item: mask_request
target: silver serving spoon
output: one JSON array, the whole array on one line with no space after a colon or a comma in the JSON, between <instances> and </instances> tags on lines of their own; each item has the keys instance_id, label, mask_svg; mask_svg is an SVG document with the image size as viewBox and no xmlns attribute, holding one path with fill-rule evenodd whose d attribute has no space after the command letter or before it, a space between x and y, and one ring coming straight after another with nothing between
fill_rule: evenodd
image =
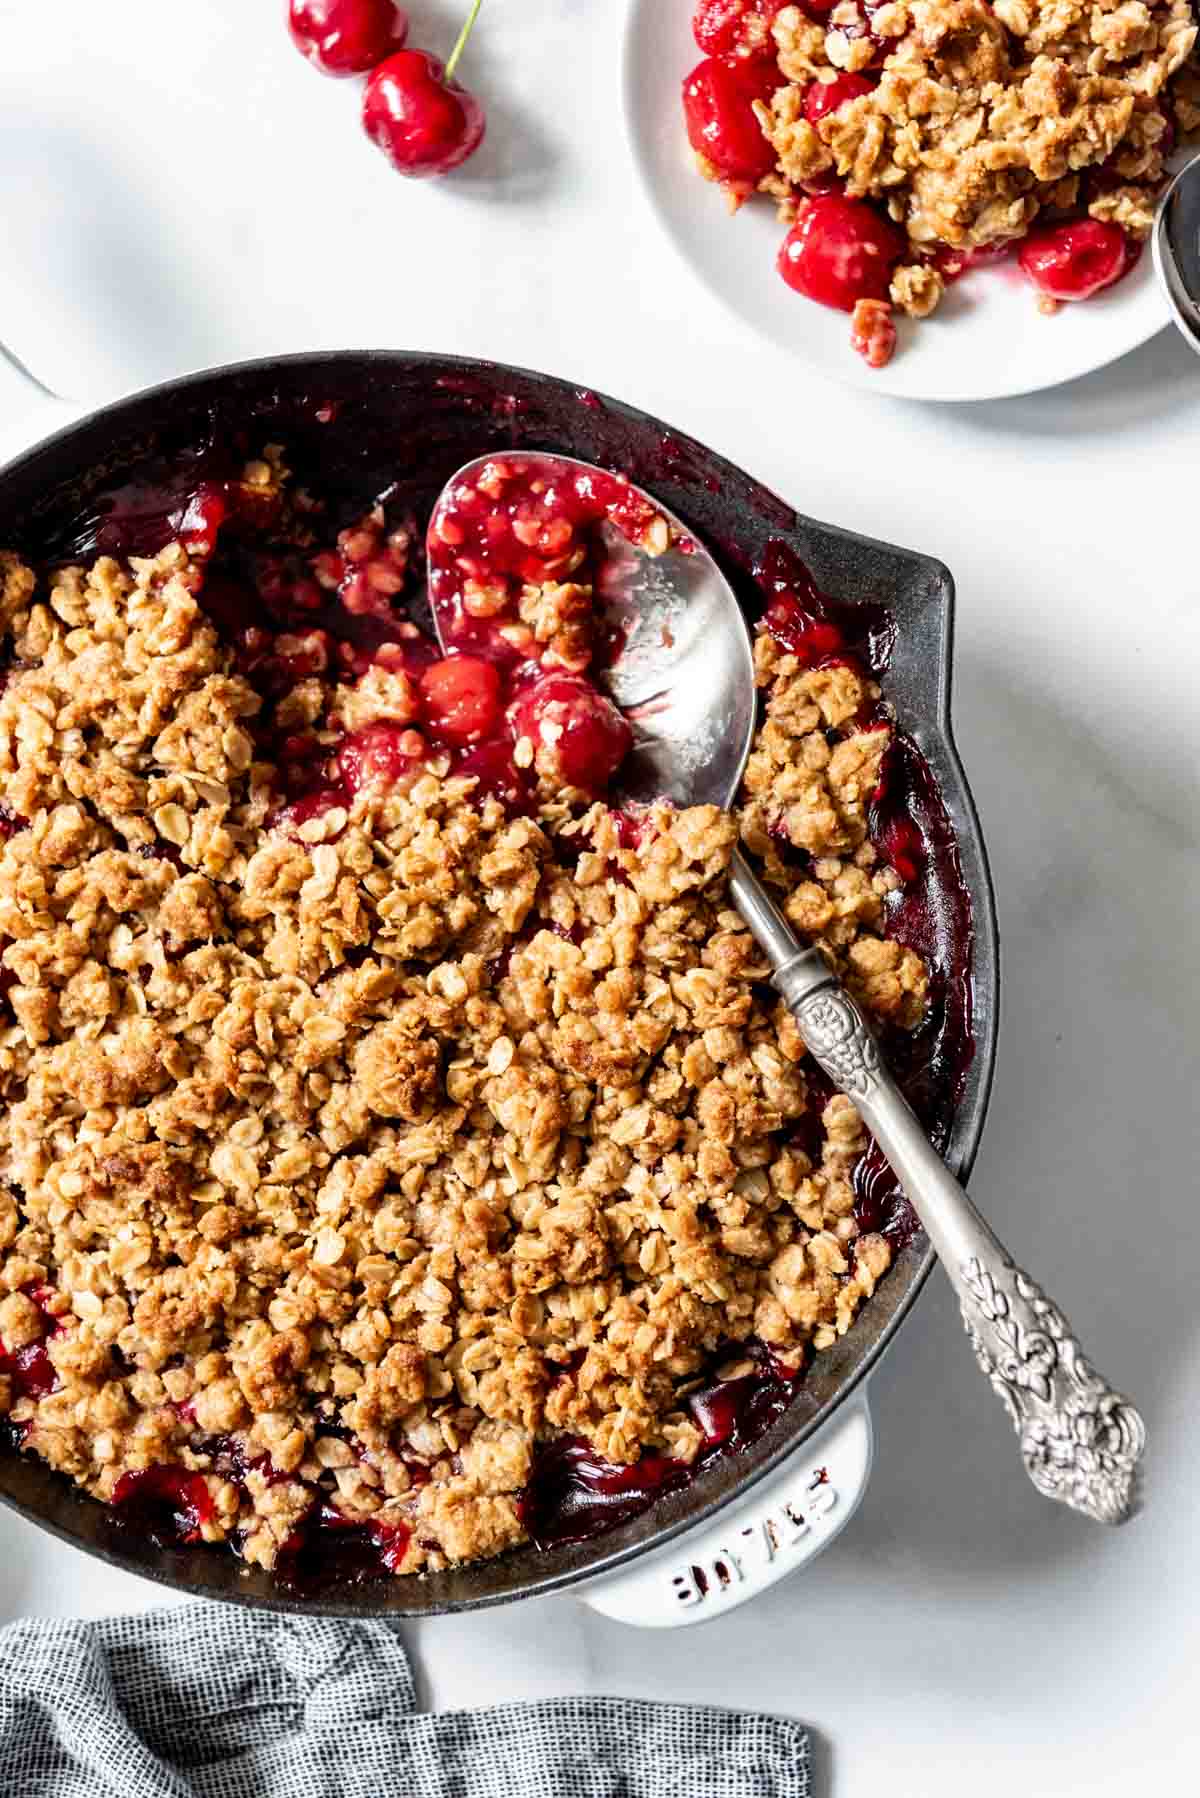
<instances>
[{"instance_id":1,"label":"silver serving spoon","mask_svg":"<svg viewBox=\"0 0 1200 1798\"><path fill-rule=\"evenodd\" d=\"M1152 237L1152 259L1158 280L1172 310L1175 323L1192 349L1200 355L1200 154L1196 154L1175 176L1158 203Z\"/></svg>"},{"instance_id":2,"label":"silver serving spoon","mask_svg":"<svg viewBox=\"0 0 1200 1798\"><path fill-rule=\"evenodd\" d=\"M1030 1478L1041 1492L1107 1524L1125 1522L1138 1509L1145 1428L1137 1409L1094 1374L1061 1312L1012 1259L939 1157L883 1061L862 1011L817 950L801 944L739 848L730 868L730 897L770 962L773 980L796 1019L807 1048L838 1089L850 1096L899 1179L959 1297L966 1327L980 1365L1010 1410ZM691 546L651 556L607 523L600 528L606 554L596 585L608 615L620 623L623 646L605 680L611 696L635 726L636 741L617 779L617 799L731 806L738 793L758 719L749 631L736 597L711 556L652 495L641 495ZM545 457L547 480L564 468L593 475L604 472L571 457ZM443 491L474 480L494 457L481 457L461 469ZM540 458L522 450L519 458L526 468Z\"/></svg>"}]
</instances>

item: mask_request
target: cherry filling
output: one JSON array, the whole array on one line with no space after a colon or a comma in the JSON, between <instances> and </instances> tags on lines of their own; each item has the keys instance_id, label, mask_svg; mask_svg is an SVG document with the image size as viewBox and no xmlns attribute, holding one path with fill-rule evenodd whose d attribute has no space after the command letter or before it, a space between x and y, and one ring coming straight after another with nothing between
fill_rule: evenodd
<instances>
[{"instance_id":1,"label":"cherry filling","mask_svg":"<svg viewBox=\"0 0 1200 1798\"><path fill-rule=\"evenodd\" d=\"M920 953L931 973L925 1015L914 1031L885 1028L879 1032L883 1054L937 1148L945 1147L973 1053L971 961L974 936L971 902L962 871L955 834L931 768L915 744L901 732L896 732L884 756L869 815L869 835L884 857L892 861L905 884L885 900L887 934ZM881 1230L899 1249L920 1227L893 1171L872 1140L852 1175L857 1198L855 1214L862 1230Z\"/></svg>"},{"instance_id":2,"label":"cherry filling","mask_svg":"<svg viewBox=\"0 0 1200 1798\"><path fill-rule=\"evenodd\" d=\"M501 682L499 672L494 662L464 654L446 658L428 668L421 684L426 722L433 737L456 746L476 743L494 734L499 724L501 708Z\"/></svg>"},{"instance_id":3,"label":"cherry filling","mask_svg":"<svg viewBox=\"0 0 1200 1798\"><path fill-rule=\"evenodd\" d=\"M158 1464L145 1469L127 1472L117 1481L111 1502L119 1524L160 1548L192 1544L203 1540L202 1527L214 1519L215 1507L204 1476L177 1466Z\"/></svg>"},{"instance_id":4,"label":"cherry filling","mask_svg":"<svg viewBox=\"0 0 1200 1798\"><path fill-rule=\"evenodd\" d=\"M198 1439L196 1449L210 1458L212 1473L244 1490L252 1471L271 1487L288 1480L312 1493L308 1510L281 1549L275 1574L280 1585L305 1592L331 1580L359 1584L399 1572L413 1531L406 1522L375 1519L362 1521L345 1516L316 1488L275 1467L266 1453L250 1458L236 1437L218 1436ZM127 1473L119 1479L110 1503L117 1529L130 1530L161 1548L181 1548L204 1541L203 1528L216 1517L216 1507L203 1473L172 1464L160 1464ZM348 1441L360 1455L363 1447L351 1433L331 1421L322 1431ZM413 1487L427 1483L430 1474L422 1462L408 1462ZM195 1426L194 1408L187 1402L174 1406L181 1419Z\"/></svg>"},{"instance_id":5,"label":"cherry filling","mask_svg":"<svg viewBox=\"0 0 1200 1798\"><path fill-rule=\"evenodd\" d=\"M614 648L585 598L575 606L580 615L548 650L518 614L526 585L587 579L602 523L640 541L656 522L656 512L619 475L578 476L563 466L548 482L515 455L489 464L487 488L462 483L439 509L429 548L430 592L449 653L445 655L408 613L420 572L413 522L386 527L382 505L338 535L336 549L310 553L271 539L282 523L277 496L243 483L233 449L208 444L173 466L152 462L138 478L101 491L62 537L48 545L51 564L92 553L150 556L179 536L206 555L202 604L236 654L237 667L272 702L307 676L363 678L380 671L395 677L377 723L339 738L273 730L260 730L259 753L279 769L280 800L274 824L293 832L313 817L350 803L357 792L412 777L434 749L449 754L451 769L477 779L476 798L491 794L518 813L532 808L538 774L596 797L604 791L633 742L629 725L588 675L611 660ZM531 763L515 755L521 735L533 748ZM24 824L0 813L0 836Z\"/></svg>"},{"instance_id":6,"label":"cherry filling","mask_svg":"<svg viewBox=\"0 0 1200 1798\"><path fill-rule=\"evenodd\" d=\"M429 592L449 654L442 656L405 610L412 565L412 530L386 531L380 510L339 536L337 553L321 552L307 564L293 552L242 554L240 583L221 571L209 577L204 596L232 628L242 668L255 683L281 694L306 675L340 667L343 677L371 678L377 669L391 678L386 704L397 713L333 743L303 732L263 745L280 767L285 800L274 821L289 832L335 807L346 808L363 788L382 789L416 773L435 750L448 754L451 771L476 779L475 798L493 795L515 813L533 809L538 774L591 795L602 794L633 743L630 726L588 676L589 666L609 660L612 651L584 587L595 555L595 532L602 523L640 539L657 521L653 509L620 477L560 469L549 478L514 456L488 464L480 484L460 483L437 510L428 539ZM559 629L538 635L520 615L527 587L559 586L567 608Z\"/></svg>"},{"instance_id":7,"label":"cherry filling","mask_svg":"<svg viewBox=\"0 0 1200 1798\"><path fill-rule=\"evenodd\" d=\"M630 539L638 542L656 521L655 509L620 475L575 468L552 457L539 457L535 464L515 455L493 459L472 482L460 483L445 496L431 519L429 553L431 593L444 640L464 647L480 635L496 649L498 630L514 622L519 588L515 583L564 578L585 559L587 529L609 522ZM464 587L470 580L507 582L507 598L499 612Z\"/></svg>"},{"instance_id":8,"label":"cherry filling","mask_svg":"<svg viewBox=\"0 0 1200 1798\"><path fill-rule=\"evenodd\" d=\"M336 759L349 797L365 789L392 786L423 761L428 747L418 732L384 722L376 722L344 738Z\"/></svg>"},{"instance_id":9,"label":"cherry filling","mask_svg":"<svg viewBox=\"0 0 1200 1798\"><path fill-rule=\"evenodd\" d=\"M811 667L838 661L853 661L877 679L886 671L896 644L895 620L886 606L870 601L845 604L832 600L818 589L807 567L785 541L770 538L754 566L752 577L767 602L760 621L780 646Z\"/></svg>"},{"instance_id":10,"label":"cherry filling","mask_svg":"<svg viewBox=\"0 0 1200 1798\"><path fill-rule=\"evenodd\" d=\"M0 1347L0 1373L9 1379L13 1396L39 1399L54 1390L58 1383L58 1376L47 1351L45 1339L12 1351Z\"/></svg>"},{"instance_id":11,"label":"cherry filling","mask_svg":"<svg viewBox=\"0 0 1200 1798\"><path fill-rule=\"evenodd\" d=\"M54 1295L53 1287L29 1286L23 1289L26 1297L32 1300L41 1314L43 1333L38 1340L11 1350L0 1339L0 1376L8 1380L12 1400L23 1398L38 1400L57 1389L60 1379L47 1350L48 1340L58 1333L62 1326L48 1308L48 1302ZM20 1436L24 1434L24 1426L12 1426Z\"/></svg>"},{"instance_id":12,"label":"cherry filling","mask_svg":"<svg viewBox=\"0 0 1200 1798\"><path fill-rule=\"evenodd\" d=\"M86 543L93 553L121 557L156 554L165 544L178 539L187 545L212 544L237 504L249 505L248 496L237 494L237 484L209 452L203 451L171 468L150 468L143 477L97 493L92 516L82 522L77 543ZM63 542L61 560L70 560L74 544Z\"/></svg>"},{"instance_id":13,"label":"cherry filling","mask_svg":"<svg viewBox=\"0 0 1200 1798\"><path fill-rule=\"evenodd\" d=\"M710 1384L692 1394L685 1404L702 1433L702 1447L691 1464L656 1453L644 1453L636 1463L618 1466L604 1461L586 1441L565 1437L537 1443L530 1482L521 1496L521 1522L538 1547L588 1540L638 1516L665 1494L682 1490L715 1458L740 1451L758 1439L794 1400L799 1372L783 1366L760 1344L752 1341L740 1354L756 1364L753 1372Z\"/></svg>"},{"instance_id":14,"label":"cherry filling","mask_svg":"<svg viewBox=\"0 0 1200 1798\"><path fill-rule=\"evenodd\" d=\"M360 1522L346 1517L331 1505L316 1502L281 1550L274 1573L278 1584L299 1591L309 1591L331 1581L360 1585L400 1571L412 1534L410 1527L402 1523Z\"/></svg>"},{"instance_id":15,"label":"cherry filling","mask_svg":"<svg viewBox=\"0 0 1200 1798\"><path fill-rule=\"evenodd\" d=\"M941 275L944 283L949 285L976 268L1005 261L1014 249L1014 240L1007 239L969 249L959 249L945 243L937 243L929 253L929 259Z\"/></svg>"},{"instance_id":16,"label":"cherry filling","mask_svg":"<svg viewBox=\"0 0 1200 1798\"><path fill-rule=\"evenodd\" d=\"M513 759L513 747L510 740L495 738L480 745L463 756L456 769L458 774L476 780L475 797L492 796L516 816L533 811L535 802L535 786L529 771L516 766Z\"/></svg>"},{"instance_id":17,"label":"cherry filling","mask_svg":"<svg viewBox=\"0 0 1200 1798\"><path fill-rule=\"evenodd\" d=\"M436 510L428 535L429 588L442 639L451 653L440 671L431 670L424 683L428 709L430 686L443 740L482 743L501 737L531 745L533 769L592 795L603 794L632 745L633 733L625 718L589 677L589 669L612 660L613 646L580 586L594 570L597 530L607 524L632 541L644 541L657 523L653 508L622 478L512 457L489 463L475 483L460 483ZM509 771L495 752L469 757L491 791L528 789L527 763L513 761ZM553 583L563 598L555 621L538 634L521 614L525 588ZM467 728L459 727L459 708L465 704Z\"/></svg>"},{"instance_id":18,"label":"cherry filling","mask_svg":"<svg viewBox=\"0 0 1200 1798\"><path fill-rule=\"evenodd\" d=\"M594 792L604 791L634 742L632 729L619 710L582 676L553 673L540 678L522 692L511 707L510 720L517 740L527 739L534 744L535 763L553 765L567 785Z\"/></svg>"}]
</instances>

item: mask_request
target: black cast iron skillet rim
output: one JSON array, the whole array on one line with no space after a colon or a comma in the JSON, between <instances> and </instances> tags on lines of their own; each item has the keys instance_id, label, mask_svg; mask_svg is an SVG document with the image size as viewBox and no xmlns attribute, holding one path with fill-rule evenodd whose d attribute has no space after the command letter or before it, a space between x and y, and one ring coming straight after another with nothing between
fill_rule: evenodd
<instances>
[{"instance_id":1,"label":"black cast iron skillet rim","mask_svg":"<svg viewBox=\"0 0 1200 1798\"><path fill-rule=\"evenodd\" d=\"M648 1531L646 1515L572 1551L521 1550L469 1570L471 1586L486 1585L489 1571L497 1588L455 1597L452 1589L465 1575L451 1573L375 1585L338 1597L280 1591L258 1570L247 1580L234 1557L202 1549L180 1552L92 1539L83 1519L107 1516L97 1502L41 1466L48 1489L32 1502L0 1489L0 1501L56 1537L115 1567L153 1580L173 1590L278 1611L353 1617L416 1616L480 1608L554 1592L612 1572L744 1499L755 1485L801 1447L867 1377L894 1339L936 1260L927 1242L903 1272L908 1284L878 1334L855 1355L854 1340L873 1308L867 1306L843 1342L852 1364L826 1402L806 1417L799 1402L767 1433L780 1441L724 1491ZM990 868L975 807L955 744L950 711L954 592L949 571L937 561L793 514L790 528L772 524L770 535L811 538L902 560L921 570L938 589L940 618L929 716L911 732L934 768L958 841L973 910L975 1018L975 1056L952 1132L948 1159L964 1179L973 1165L987 1112L995 1061L999 1002L999 946ZM567 407L584 404L584 391L569 381L517 367L437 353L377 350L297 353L220 366L144 389L67 424L0 468L0 508L14 477L69 447L74 437L108 418L116 423L141 406L199 396L206 387L259 378L335 375L339 369L429 369L443 376L527 384ZM653 416L589 389L585 401L639 430L666 435L696 464L715 460L738 481L775 500L735 466ZM526 1577L504 1578L522 1555L551 1570ZM53 1520L46 1512L66 1502L81 1527ZM897 1265L874 1305L902 1275Z\"/></svg>"}]
</instances>

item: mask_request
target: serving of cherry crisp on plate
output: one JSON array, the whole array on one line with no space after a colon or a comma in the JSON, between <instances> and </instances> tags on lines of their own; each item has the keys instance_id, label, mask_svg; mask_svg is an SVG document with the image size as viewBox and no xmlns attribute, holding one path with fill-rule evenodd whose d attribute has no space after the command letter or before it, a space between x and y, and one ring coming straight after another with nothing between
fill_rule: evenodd
<instances>
[{"instance_id":1,"label":"serving of cherry crisp on plate","mask_svg":"<svg viewBox=\"0 0 1200 1798\"><path fill-rule=\"evenodd\" d=\"M0 696L0 1144L0 1430L8 1451L37 1455L110 1507L113 1523L166 1545L221 1543L287 1581L406 1574L598 1533L759 1435L796 1395L809 1362L847 1330L914 1226L851 1105L820 1076L726 893L726 867L739 832L798 929L820 944L876 1019L890 1054L920 1072L930 1129L944 1129L958 1094L967 982L940 959L922 919L953 906L954 835L923 763L880 691L890 641L881 608L826 602L788 547L776 543L756 574L766 601L754 642L763 713L738 808L612 810L605 798L634 733L601 689L612 647L592 599L601 521L661 554L673 531L624 479L536 481L514 451L452 488L429 522L396 491L338 521L271 447L230 474L125 489L100 510L86 556L34 566L0 553L5 678ZM448 653L428 631L427 591Z\"/></svg>"},{"instance_id":2,"label":"serving of cherry crisp on plate","mask_svg":"<svg viewBox=\"0 0 1200 1798\"><path fill-rule=\"evenodd\" d=\"M774 199L787 232L777 256L778 273L798 294L851 314L851 343L873 368L885 366L896 350L896 311L921 320L936 310L947 286L974 265L1013 257L1046 314L1110 288L1133 266L1148 235L1172 147L1200 126L1200 81L1194 55L1198 27L1188 0L835 0L698 0L693 31L706 58L684 80L683 102L687 133L701 173L721 185L734 209L755 193Z\"/></svg>"}]
</instances>

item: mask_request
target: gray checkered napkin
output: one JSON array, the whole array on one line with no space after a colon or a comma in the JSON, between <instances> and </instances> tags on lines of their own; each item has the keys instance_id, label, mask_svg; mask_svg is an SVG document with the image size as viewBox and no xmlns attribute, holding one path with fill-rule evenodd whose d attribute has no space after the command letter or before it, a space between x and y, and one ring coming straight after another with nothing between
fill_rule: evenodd
<instances>
[{"instance_id":1,"label":"gray checkered napkin","mask_svg":"<svg viewBox=\"0 0 1200 1798\"><path fill-rule=\"evenodd\" d=\"M205 1603L92 1622L27 1619L0 1630L0 1793L3 1798L554 1798L809 1798L808 1739L802 1727L784 1718L703 1707L596 1697L569 1698L434 1715L418 1713L410 1664L396 1633L383 1623L298 1619Z\"/></svg>"}]
</instances>

